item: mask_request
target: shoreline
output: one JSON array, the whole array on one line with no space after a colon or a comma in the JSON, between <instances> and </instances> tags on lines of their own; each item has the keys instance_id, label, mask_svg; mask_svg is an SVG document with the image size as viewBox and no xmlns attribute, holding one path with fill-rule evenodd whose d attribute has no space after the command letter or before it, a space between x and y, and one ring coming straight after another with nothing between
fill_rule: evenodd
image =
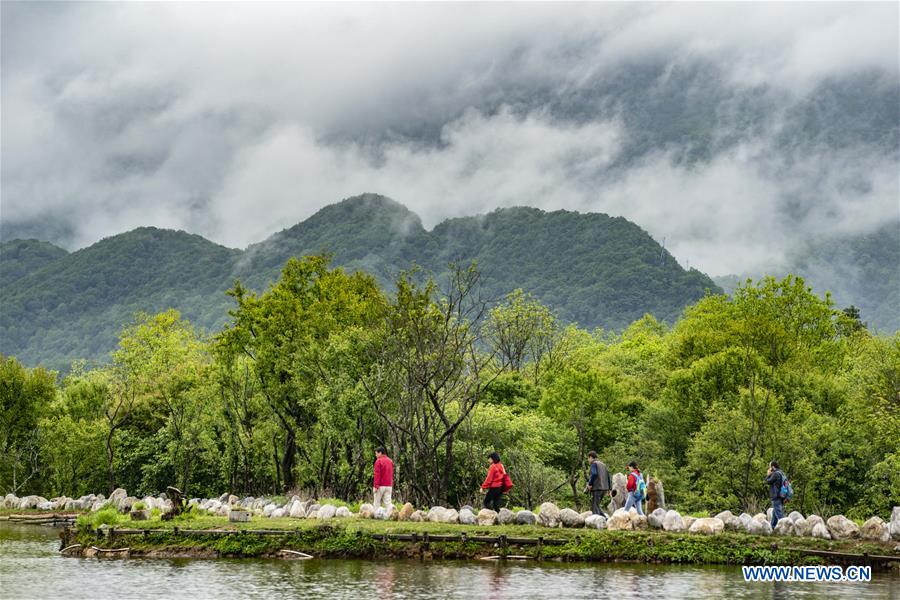
<instances>
[{"instance_id":1,"label":"shoreline","mask_svg":"<svg viewBox=\"0 0 900 600\"><path fill-rule=\"evenodd\" d=\"M302 559L298 552L316 558L451 560L509 559L531 561L733 565L776 564L780 565L871 564L875 570L900 570L900 556L893 544L859 540L834 541L783 537L779 538L727 532L715 535L702 535L656 531L616 531L573 529L550 530L534 527L513 526L508 528L429 524L402 525L359 521L342 523L319 523L271 529L223 526L212 529L191 528L190 523L147 524L145 528L112 528L93 530L64 529L59 533L66 556L112 558L261 558Z\"/></svg>"}]
</instances>

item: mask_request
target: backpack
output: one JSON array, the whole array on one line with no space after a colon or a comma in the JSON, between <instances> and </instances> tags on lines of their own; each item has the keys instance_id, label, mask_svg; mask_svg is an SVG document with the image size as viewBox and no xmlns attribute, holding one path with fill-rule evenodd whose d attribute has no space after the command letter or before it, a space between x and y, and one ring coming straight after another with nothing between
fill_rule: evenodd
<instances>
[{"instance_id":1,"label":"backpack","mask_svg":"<svg viewBox=\"0 0 900 600\"><path fill-rule=\"evenodd\" d=\"M642 474L638 475L634 475L635 479L635 490L633 493L636 500L641 501L646 498L647 492L647 487Z\"/></svg>"},{"instance_id":2,"label":"backpack","mask_svg":"<svg viewBox=\"0 0 900 600\"><path fill-rule=\"evenodd\" d=\"M789 501L793 498L794 492L791 482L782 471L782 482L779 494L781 498L785 501Z\"/></svg>"},{"instance_id":3,"label":"backpack","mask_svg":"<svg viewBox=\"0 0 900 600\"><path fill-rule=\"evenodd\" d=\"M513 483L508 473L504 470L503 477L501 487L501 493L506 493L510 491L513 487Z\"/></svg>"}]
</instances>

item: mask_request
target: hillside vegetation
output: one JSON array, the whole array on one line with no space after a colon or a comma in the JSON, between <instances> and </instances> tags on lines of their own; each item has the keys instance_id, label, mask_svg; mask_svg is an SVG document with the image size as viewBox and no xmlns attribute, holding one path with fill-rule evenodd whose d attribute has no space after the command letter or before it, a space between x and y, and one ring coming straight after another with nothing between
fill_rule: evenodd
<instances>
[{"instance_id":1,"label":"hillside vegetation","mask_svg":"<svg viewBox=\"0 0 900 600\"><path fill-rule=\"evenodd\" d=\"M323 253L332 255L334 264L372 274L388 293L395 275L416 263L444 283L449 263L476 261L484 275L484 295L497 299L519 287L549 306L564 320L589 328L621 329L647 312L663 321L674 322L684 307L718 288L707 276L695 270L686 271L641 228L622 218L562 211L546 212L531 208L500 209L486 215L447 220L428 232L417 215L395 201L376 195L362 195L324 208L308 219L242 251L222 247L199 236L177 231L142 228L108 238L69 255L47 244L7 242L0 253L0 270L11 283L0 290L0 351L31 365L40 363L63 370L75 359L103 361L114 347L118 328L139 312L156 312L174 307L201 328L217 332L228 320L227 308L233 304L224 293L239 278L248 288L260 291L276 279L289 257ZM11 250L25 246L29 252Z\"/></svg>"}]
</instances>

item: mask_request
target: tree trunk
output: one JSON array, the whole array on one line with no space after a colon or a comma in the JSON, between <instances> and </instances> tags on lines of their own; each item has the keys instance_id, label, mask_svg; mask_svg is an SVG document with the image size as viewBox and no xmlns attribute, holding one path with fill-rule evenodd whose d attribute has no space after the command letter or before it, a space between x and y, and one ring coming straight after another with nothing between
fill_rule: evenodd
<instances>
[{"instance_id":1,"label":"tree trunk","mask_svg":"<svg viewBox=\"0 0 900 600\"><path fill-rule=\"evenodd\" d=\"M115 429L111 428L106 438L106 452L107 464L108 486L108 494L112 494L115 489L115 479L113 467L113 459L114 457L112 445L112 439Z\"/></svg>"},{"instance_id":2,"label":"tree trunk","mask_svg":"<svg viewBox=\"0 0 900 600\"><path fill-rule=\"evenodd\" d=\"M296 452L296 438L294 430L291 428L285 430L285 446L284 453L281 460L281 468L283 479L283 491L288 492L294 489L296 482L294 471Z\"/></svg>"}]
</instances>

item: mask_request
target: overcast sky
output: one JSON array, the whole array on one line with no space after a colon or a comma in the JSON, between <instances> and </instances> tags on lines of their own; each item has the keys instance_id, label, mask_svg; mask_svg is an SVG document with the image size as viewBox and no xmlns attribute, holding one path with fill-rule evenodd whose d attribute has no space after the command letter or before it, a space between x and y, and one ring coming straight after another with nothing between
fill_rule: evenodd
<instances>
[{"instance_id":1,"label":"overcast sky","mask_svg":"<svg viewBox=\"0 0 900 600\"><path fill-rule=\"evenodd\" d=\"M367 191L388 195L418 213L429 228L443 219L514 205L608 213L633 220L666 245L679 261L717 276L778 264L794 239L833 233L867 231L898 217L898 81L898 3L490 4L2 3L2 222L4 234L41 237L73 249L142 225L184 229L232 247L244 247L307 217L326 204Z\"/></svg>"}]
</instances>

